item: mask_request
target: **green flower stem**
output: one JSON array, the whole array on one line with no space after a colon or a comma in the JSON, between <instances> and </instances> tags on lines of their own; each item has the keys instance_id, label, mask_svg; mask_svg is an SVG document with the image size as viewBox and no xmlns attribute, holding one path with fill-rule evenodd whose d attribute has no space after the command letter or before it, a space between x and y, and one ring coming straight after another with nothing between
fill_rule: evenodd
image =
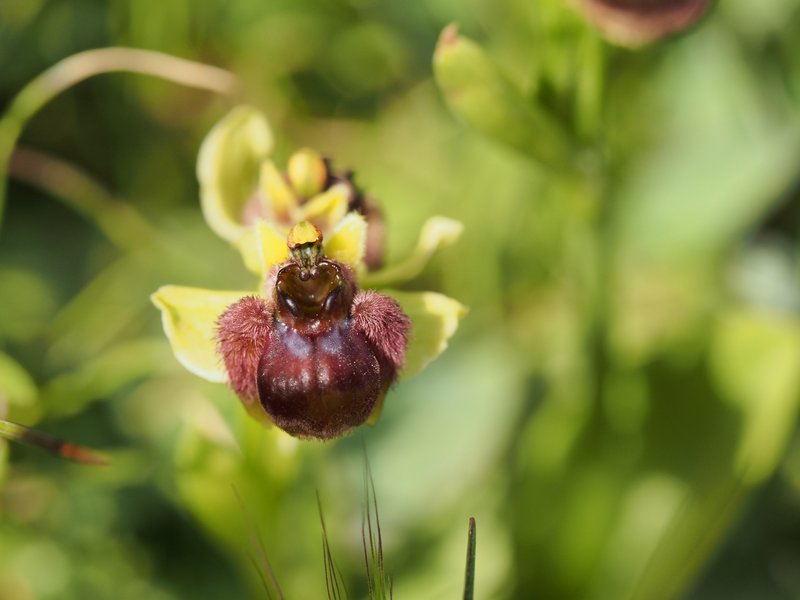
<instances>
[{"instance_id":1,"label":"green flower stem","mask_svg":"<svg viewBox=\"0 0 800 600\"><path fill-rule=\"evenodd\" d=\"M606 60L606 49L601 39L591 31L587 31L578 42L579 46L578 52L583 66L576 75L577 79L576 108L576 130L583 139L594 139L598 134L602 119L603 97L605 90Z\"/></svg>"},{"instance_id":2,"label":"green flower stem","mask_svg":"<svg viewBox=\"0 0 800 600\"><path fill-rule=\"evenodd\" d=\"M579 167L574 173L573 185L577 185L577 213L572 230L586 245L576 258L575 269L582 295L585 300L583 316L586 324L586 347L593 378L592 396L595 410L600 411L605 381L609 366L608 347L614 254L612 229L615 210L609 175L612 167L602 147L602 117L604 109L604 92L607 70L607 55L602 42L592 30L586 28L577 42L585 67L577 76L576 87L577 93L573 131L592 145L579 161Z\"/></svg>"},{"instance_id":3,"label":"green flower stem","mask_svg":"<svg viewBox=\"0 0 800 600\"><path fill-rule=\"evenodd\" d=\"M589 309L588 347L594 372L594 385L593 396L596 410L600 410L609 367L608 345L609 341L609 321L610 317L613 269L613 239L611 227L613 204L604 184L592 181L589 185L597 188L590 192L595 195L597 206L591 225L589 249L593 272L590 277L591 303Z\"/></svg>"},{"instance_id":4,"label":"green flower stem","mask_svg":"<svg viewBox=\"0 0 800 600\"><path fill-rule=\"evenodd\" d=\"M66 58L52 66L25 86L12 101L7 111L0 120L0 225L2 221L6 192L6 177L13 150L25 125L39 110L57 95L78 83L96 75L115 72L130 72L158 77L182 85L211 91L226 95L234 95L239 88L237 78L227 71L154 51L114 47L85 51Z\"/></svg>"}]
</instances>

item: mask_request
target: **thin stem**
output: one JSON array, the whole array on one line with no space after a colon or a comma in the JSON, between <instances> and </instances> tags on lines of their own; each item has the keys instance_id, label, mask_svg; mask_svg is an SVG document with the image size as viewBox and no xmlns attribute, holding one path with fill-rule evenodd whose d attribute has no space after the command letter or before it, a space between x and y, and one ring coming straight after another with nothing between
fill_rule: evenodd
<instances>
[{"instance_id":1,"label":"thin stem","mask_svg":"<svg viewBox=\"0 0 800 600\"><path fill-rule=\"evenodd\" d=\"M0 437L9 440L41 448L67 459L84 464L99 465L107 464L107 459L91 449L68 442L8 421L0 420Z\"/></svg>"},{"instance_id":2,"label":"thin stem","mask_svg":"<svg viewBox=\"0 0 800 600\"><path fill-rule=\"evenodd\" d=\"M56 96L67 89L93 76L115 72L129 72L157 77L183 85L227 95L235 95L239 86L236 76L225 70L153 51L129 48L112 47L85 51L66 58L49 68L25 86L13 100L0 121L0 224L2 219L6 195L6 178L10 159L14 148L24 127L32 116Z\"/></svg>"}]
</instances>

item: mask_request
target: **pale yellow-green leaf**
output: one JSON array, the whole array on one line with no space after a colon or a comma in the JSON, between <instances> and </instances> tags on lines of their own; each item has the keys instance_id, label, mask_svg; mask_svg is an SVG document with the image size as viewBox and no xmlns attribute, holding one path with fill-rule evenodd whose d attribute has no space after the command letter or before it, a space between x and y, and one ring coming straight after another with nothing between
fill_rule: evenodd
<instances>
[{"instance_id":1,"label":"pale yellow-green leaf","mask_svg":"<svg viewBox=\"0 0 800 600\"><path fill-rule=\"evenodd\" d=\"M280 219L285 219L290 217L298 207L298 201L290 187L275 165L271 160L266 160L261 164L259 184L261 192L261 201L266 213Z\"/></svg>"},{"instance_id":2,"label":"pale yellow-green leaf","mask_svg":"<svg viewBox=\"0 0 800 600\"><path fill-rule=\"evenodd\" d=\"M325 232L332 230L344 217L347 213L349 200L349 188L343 184L336 184L324 192L312 198L299 209L296 220L301 221L308 220Z\"/></svg>"},{"instance_id":3,"label":"pale yellow-green leaf","mask_svg":"<svg viewBox=\"0 0 800 600\"><path fill-rule=\"evenodd\" d=\"M459 322L467 313L467 309L462 304L451 298L435 292L408 292L388 291L387 294L397 300L413 323L406 356L406 363L401 375L402 379L416 375L447 348L449 340L457 329Z\"/></svg>"},{"instance_id":4,"label":"pale yellow-green leaf","mask_svg":"<svg viewBox=\"0 0 800 600\"><path fill-rule=\"evenodd\" d=\"M800 321L795 317L764 312L739 310L727 312L719 319L712 342L711 353L712 372L716 384L726 402L740 412L743 428L737 451L735 465L743 482L754 484L761 482L772 473L791 434L800 401Z\"/></svg>"},{"instance_id":5,"label":"pale yellow-green leaf","mask_svg":"<svg viewBox=\"0 0 800 600\"><path fill-rule=\"evenodd\" d=\"M439 249L453 244L460 236L463 230L463 224L455 220L439 216L435 216L428 219L423 226L415 249L409 257L397 264L364 276L363 283L366 287L371 287L388 285L409 280L418 275L425 267L432 257Z\"/></svg>"},{"instance_id":6,"label":"pale yellow-green leaf","mask_svg":"<svg viewBox=\"0 0 800 600\"><path fill-rule=\"evenodd\" d=\"M245 203L250 199L257 187L261 164L272 149L273 141L269 124L261 112L249 106L240 106L234 109L213 127L203 142L198 156L197 173L200 185L201 205L204 216L212 230L229 241L235 241L243 232L242 213Z\"/></svg>"},{"instance_id":7,"label":"pale yellow-green leaf","mask_svg":"<svg viewBox=\"0 0 800 600\"><path fill-rule=\"evenodd\" d=\"M262 277L266 277L273 266L281 263L288 259L289 255L286 243L286 232L265 221L257 221L234 243L241 254L246 267L251 272Z\"/></svg>"},{"instance_id":8,"label":"pale yellow-green leaf","mask_svg":"<svg viewBox=\"0 0 800 600\"><path fill-rule=\"evenodd\" d=\"M364 256L366 246L367 224L363 216L355 212L351 212L344 217L334 229L332 233L323 239L324 252L325 256L354 267L360 264Z\"/></svg>"},{"instance_id":9,"label":"pale yellow-green leaf","mask_svg":"<svg viewBox=\"0 0 800 600\"><path fill-rule=\"evenodd\" d=\"M172 285L162 287L151 296L152 303L161 310L163 327L176 358L189 371L212 382L226 382L226 373L216 350L216 322L222 312L229 306L243 297L253 293L244 291L218 291Z\"/></svg>"}]
</instances>

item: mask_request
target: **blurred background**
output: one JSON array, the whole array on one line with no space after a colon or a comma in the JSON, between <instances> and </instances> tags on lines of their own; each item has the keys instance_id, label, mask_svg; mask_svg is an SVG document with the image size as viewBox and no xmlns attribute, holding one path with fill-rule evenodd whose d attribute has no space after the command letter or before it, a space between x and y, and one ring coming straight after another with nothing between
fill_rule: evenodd
<instances>
[{"instance_id":1,"label":"blurred background","mask_svg":"<svg viewBox=\"0 0 800 600\"><path fill-rule=\"evenodd\" d=\"M83 82L57 96L26 124L13 159L0 232L0 410L10 419L108 452L111 467L83 468L21 446L0 449L0 599L265 598L260 540L287 598L325 598L321 531L315 493L320 495L333 552L352 598L368 596L362 553L363 447L369 453L379 507L386 564L397 598L457 598L462 594L468 516L478 522L477 599L800 598L800 441L795 430L800 384L800 1L726 0L688 32L635 49L613 46L562 0L251 0L191 2L187 0L33 0L0 2L0 106L4 109L37 74L78 50L117 45L156 50L226 68L241 79L244 91L238 99L131 74L109 74ZM274 130L279 165L299 146L317 147L382 203L387 223L388 262L409 252L426 217L439 213L465 222L465 234L407 288L440 290L471 307L446 353L423 373L393 389L379 424L329 444L296 442L248 421L231 391L189 375L174 359L148 295L164 283L243 290L254 284L234 250L210 231L200 215L194 160L202 138L211 126L242 98L266 111ZM475 44L462 54L438 51L436 76L431 66L439 32L454 20Z\"/></svg>"}]
</instances>

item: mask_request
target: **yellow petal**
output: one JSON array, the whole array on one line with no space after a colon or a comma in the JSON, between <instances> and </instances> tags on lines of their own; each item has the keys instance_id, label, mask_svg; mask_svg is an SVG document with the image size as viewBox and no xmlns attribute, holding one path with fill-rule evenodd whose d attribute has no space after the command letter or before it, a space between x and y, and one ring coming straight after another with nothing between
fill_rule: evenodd
<instances>
[{"instance_id":1,"label":"yellow petal","mask_svg":"<svg viewBox=\"0 0 800 600\"><path fill-rule=\"evenodd\" d=\"M457 329L459 320L467 314L467 309L460 303L444 295L432 292L406 292L384 291L397 300L412 322L412 329L406 356L406 363L400 378L407 378L416 375L447 348L449 340Z\"/></svg>"},{"instance_id":2,"label":"yellow petal","mask_svg":"<svg viewBox=\"0 0 800 600\"><path fill-rule=\"evenodd\" d=\"M336 184L324 192L312 198L299 209L296 221L308 220L325 232L330 231L344 218L347 213L350 193L348 186L344 184Z\"/></svg>"},{"instance_id":3,"label":"yellow petal","mask_svg":"<svg viewBox=\"0 0 800 600\"><path fill-rule=\"evenodd\" d=\"M265 278L269 273L272 267L283 262L289 258L288 248L286 242L286 232L270 223L263 221L257 221L234 243L241 254L247 269L253 273Z\"/></svg>"},{"instance_id":4,"label":"yellow petal","mask_svg":"<svg viewBox=\"0 0 800 600\"><path fill-rule=\"evenodd\" d=\"M435 252L442 248L452 244L459 238L463 230L463 225L459 221L439 216L429 218L422 228L416 248L408 258L393 266L370 273L364 275L362 282L365 287L376 287L409 280L418 275L425 267Z\"/></svg>"},{"instance_id":5,"label":"yellow petal","mask_svg":"<svg viewBox=\"0 0 800 600\"><path fill-rule=\"evenodd\" d=\"M216 351L216 323L219 316L227 307L252 292L240 291L218 291L178 286L163 286L152 295L150 300L161 310L163 327L176 358L189 371L212 382L225 382L227 378L226 372Z\"/></svg>"},{"instance_id":6,"label":"yellow petal","mask_svg":"<svg viewBox=\"0 0 800 600\"><path fill-rule=\"evenodd\" d=\"M366 247L367 223L363 216L355 212L349 212L338 224L330 235L323 238L323 255L345 264L355 267L359 265L363 259Z\"/></svg>"},{"instance_id":7,"label":"yellow petal","mask_svg":"<svg viewBox=\"0 0 800 600\"><path fill-rule=\"evenodd\" d=\"M293 192L284 178L272 161L267 160L261 165L259 185L261 190L261 200L267 214L271 215L278 219L287 220L297 208L298 202Z\"/></svg>"},{"instance_id":8,"label":"yellow petal","mask_svg":"<svg viewBox=\"0 0 800 600\"><path fill-rule=\"evenodd\" d=\"M268 122L261 112L249 106L238 106L214 126L202 143L197 162L197 173L200 184L201 204L204 216L212 230L229 241L235 241L242 233L244 229L241 217L245 203L252 197L258 182L260 166L272 148L273 142L272 135Z\"/></svg>"}]
</instances>

